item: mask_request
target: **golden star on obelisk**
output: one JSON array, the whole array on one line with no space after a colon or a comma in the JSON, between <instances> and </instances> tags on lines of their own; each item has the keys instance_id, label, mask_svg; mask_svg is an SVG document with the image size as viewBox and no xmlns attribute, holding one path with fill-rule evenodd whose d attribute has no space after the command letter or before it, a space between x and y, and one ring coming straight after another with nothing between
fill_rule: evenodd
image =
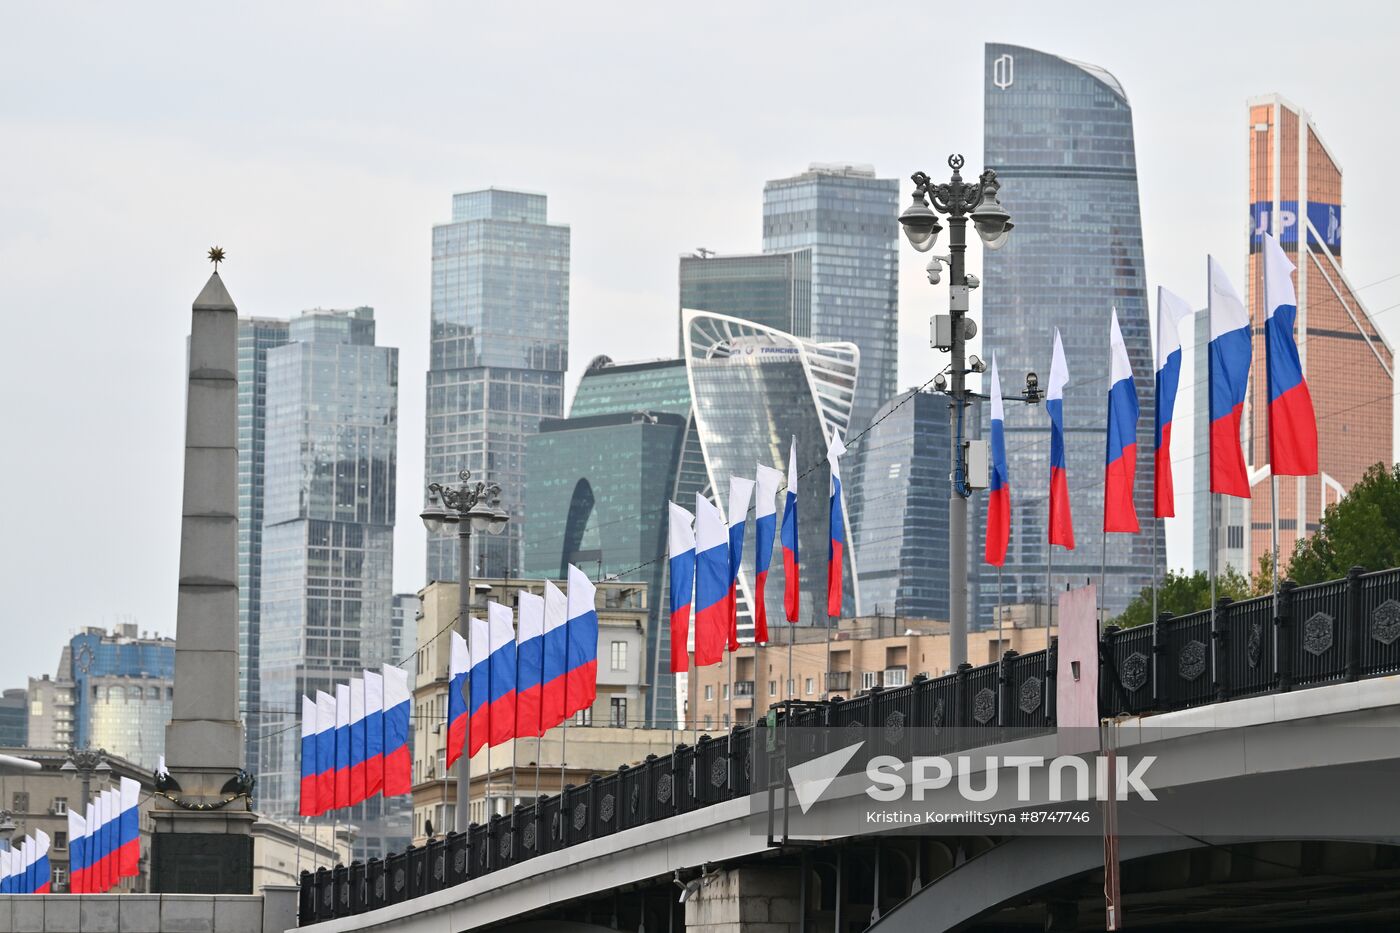
<instances>
[{"instance_id":1,"label":"golden star on obelisk","mask_svg":"<svg viewBox=\"0 0 1400 933\"><path fill-rule=\"evenodd\" d=\"M215 266L215 272L217 273L219 263L225 260L225 252L223 248L218 246L213 246L208 251L208 258Z\"/></svg>"}]
</instances>

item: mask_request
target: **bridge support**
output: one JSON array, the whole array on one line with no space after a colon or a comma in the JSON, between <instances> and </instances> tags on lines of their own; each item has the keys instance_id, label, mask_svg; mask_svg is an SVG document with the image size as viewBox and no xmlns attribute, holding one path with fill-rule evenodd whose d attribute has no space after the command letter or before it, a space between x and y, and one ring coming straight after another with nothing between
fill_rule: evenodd
<instances>
[{"instance_id":1,"label":"bridge support","mask_svg":"<svg viewBox=\"0 0 1400 933\"><path fill-rule=\"evenodd\" d=\"M706 877L695 895L685 903L685 933L794 933L799 933L801 925L801 869L795 866L743 866L719 871Z\"/></svg>"}]
</instances>

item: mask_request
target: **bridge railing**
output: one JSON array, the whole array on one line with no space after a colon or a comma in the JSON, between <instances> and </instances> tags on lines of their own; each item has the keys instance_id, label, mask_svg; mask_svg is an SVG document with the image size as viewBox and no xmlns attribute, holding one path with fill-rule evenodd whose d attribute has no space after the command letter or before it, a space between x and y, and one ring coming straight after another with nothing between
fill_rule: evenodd
<instances>
[{"instance_id":1,"label":"bridge railing","mask_svg":"<svg viewBox=\"0 0 1400 933\"><path fill-rule=\"evenodd\" d=\"M1164 613L1154 623L1124 630L1108 626L1100 639L1100 713L1105 716L1177 710L1236 698L1400 672L1400 568L1368 574L1356 568L1346 578L1305 587L1283 583L1278 596L1232 602L1224 598L1212 609L1177 617ZM763 724L744 724L719 737L702 736L695 745L678 745L670 755L656 756L516 807L512 812L384 858L302 873L298 920L302 926L396 904L479 877L546 853L754 793L755 754L766 754ZM1021 654L1009 650L999 661L930 678L920 673L908 684L819 703L791 702L776 706L777 725L792 727L806 755L839 747L847 730L875 727L892 755L939 755L994 742L1008 735L1054 728L1057 646L1053 638L1049 649Z\"/></svg>"}]
</instances>

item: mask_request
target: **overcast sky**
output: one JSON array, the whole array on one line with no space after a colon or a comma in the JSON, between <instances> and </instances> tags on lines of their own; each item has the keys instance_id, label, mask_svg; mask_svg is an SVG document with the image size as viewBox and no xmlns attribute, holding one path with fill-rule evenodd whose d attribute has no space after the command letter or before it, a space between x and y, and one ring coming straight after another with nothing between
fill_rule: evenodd
<instances>
[{"instance_id":1,"label":"overcast sky","mask_svg":"<svg viewBox=\"0 0 1400 933\"><path fill-rule=\"evenodd\" d=\"M449 219L451 193L494 185L548 192L551 219L572 225L571 391L581 367L598 352L621 360L674 354L677 254L702 246L726 252L758 249L762 183L822 160L872 163L883 177L940 171L954 149L980 168L983 43L1003 40L1102 65L1121 79L1134 109L1148 279L1203 305L1205 251L1242 270L1246 243L1246 98L1276 90L1309 110L1345 170L1346 269L1359 286L1400 272L1389 223L1396 213L1397 8L1378 4L1194 3L1149 10L1125 3L691 4L586 4L72 4L52 2L0 6L0 305L5 325L0 476L0 613L9 657L3 687L55 668L60 646L77 627L126 621L174 634L186 340L191 302L210 271L203 252L215 242L229 251L224 278L242 314L286 317L312 307L375 306L379 343L401 348L397 588L410 592L423 584L424 552L420 522L424 373L427 364L431 225ZM928 317L946 298L923 283L922 262L902 248L900 385L920 384L944 364L927 346ZM1389 337L1400 340L1400 277L1363 292ZM1172 564L1189 563L1189 517L1169 531Z\"/></svg>"}]
</instances>

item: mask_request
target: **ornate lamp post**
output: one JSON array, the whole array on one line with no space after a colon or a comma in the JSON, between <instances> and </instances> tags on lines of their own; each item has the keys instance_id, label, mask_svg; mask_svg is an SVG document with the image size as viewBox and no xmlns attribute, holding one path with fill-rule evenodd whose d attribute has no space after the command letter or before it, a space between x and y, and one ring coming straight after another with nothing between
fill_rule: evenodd
<instances>
[{"instance_id":1,"label":"ornate lamp post","mask_svg":"<svg viewBox=\"0 0 1400 933\"><path fill-rule=\"evenodd\" d=\"M975 182L965 182L959 173L965 159L956 153L947 159L953 175L947 183L935 183L924 171L911 176L915 186L912 203L898 218L911 245L922 253L932 249L942 228L937 213L947 215L949 230L949 256L933 258L929 265L930 283L939 283L939 262L947 264L950 273L949 328L946 335L935 325L934 346L951 351L949 394L953 432L953 471L949 521L950 621L950 660L954 669L967 660L967 499L973 490L968 486L963 425L968 396L964 378L969 371L981 372L985 366L974 357L974 369L967 368L966 340L977 333L974 322L967 318L970 290L981 284L976 277L965 274L966 224L969 217L987 249L999 249L1006 241L1014 224L996 196L1000 186L994 171L987 168Z\"/></svg>"},{"instance_id":2,"label":"ornate lamp post","mask_svg":"<svg viewBox=\"0 0 1400 933\"><path fill-rule=\"evenodd\" d=\"M107 762L105 749L94 750L87 748L79 749L70 746L68 758L60 768L61 772L80 777L82 790L80 804L84 812L90 800L90 786L92 777L96 774L107 775L112 770Z\"/></svg>"},{"instance_id":3,"label":"ornate lamp post","mask_svg":"<svg viewBox=\"0 0 1400 933\"><path fill-rule=\"evenodd\" d=\"M428 505L420 515L429 533L438 533L446 525L456 525L458 530L459 593L457 630L465 638L470 639L469 613L471 600L470 579L470 543L472 530L500 534L509 520L509 515L500 506L500 488L498 484L480 481L472 482L470 470L459 472L460 485L454 489L436 483L430 484ZM470 755L464 752L457 765L458 779L455 827L458 832L465 832L470 822Z\"/></svg>"}]
</instances>

